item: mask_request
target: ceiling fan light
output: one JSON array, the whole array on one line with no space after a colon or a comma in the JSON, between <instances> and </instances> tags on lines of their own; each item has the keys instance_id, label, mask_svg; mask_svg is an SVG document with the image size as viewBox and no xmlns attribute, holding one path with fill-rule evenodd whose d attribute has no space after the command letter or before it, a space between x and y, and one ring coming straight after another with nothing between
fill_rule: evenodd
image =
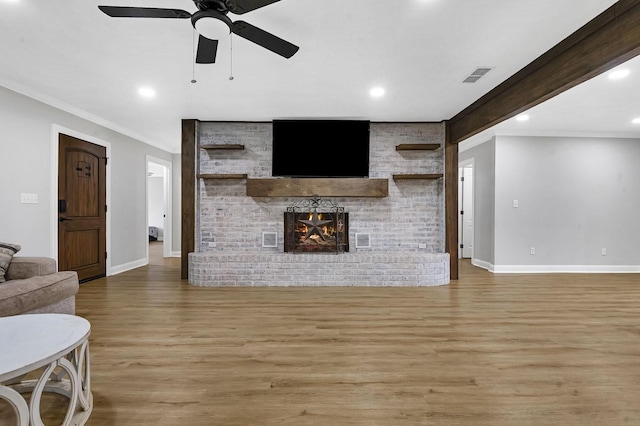
<instances>
[{"instance_id":1,"label":"ceiling fan light","mask_svg":"<svg viewBox=\"0 0 640 426\"><path fill-rule=\"evenodd\" d=\"M204 16L195 21L194 26L197 32L204 37L211 40L218 40L223 39L229 36L231 32L230 28L227 23L221 20L214 17Z\"/></svg>"}]
</instances>

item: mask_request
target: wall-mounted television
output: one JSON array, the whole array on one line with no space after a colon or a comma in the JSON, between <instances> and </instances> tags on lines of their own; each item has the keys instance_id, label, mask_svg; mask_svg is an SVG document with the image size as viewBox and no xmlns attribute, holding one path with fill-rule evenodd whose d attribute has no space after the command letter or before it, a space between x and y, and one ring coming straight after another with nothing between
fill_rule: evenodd
<instances>
[{"instance_id":1,"label":"wall-mounted television","mask_svg":"<svg viewBox=\"0 0 640 426\"><path fill-rule=\"evenodd\" d=\"M283 177L369 177L369 140L370 120L293 120L273 120L272 171L272 176Z\"/></svg>"}]
</instances>

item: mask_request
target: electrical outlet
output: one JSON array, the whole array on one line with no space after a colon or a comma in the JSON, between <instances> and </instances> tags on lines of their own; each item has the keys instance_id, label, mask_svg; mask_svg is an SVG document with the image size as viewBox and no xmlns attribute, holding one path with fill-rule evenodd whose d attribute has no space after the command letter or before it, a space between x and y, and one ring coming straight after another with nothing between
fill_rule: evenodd
<instances>
[{"instance_id":1,"label":"electrical outlet","mask_svg":"<svg viewBox=\"0 0 640 426\"><path fill-rule=\"evenodd\" d=\"M419 243L419 249L426 249L427 247L426 243Z\"/></svg>"},{"instance_id":2,"label":"electrical outlet","mask_svg":"<svg viewBox=\"0 0 640 426\"><path fill-rule=\"evenodd\" d=\"M208 245L209 248L215 248L216 246L216 242L209 242Z\"/></svg>"},{"instance_id":3,"label":"electrical outlet","mask_svg":"<svg viewBox=\"0 0 640 426\"><path fill-rule=\"evenodd\" d=\"M606 248L602 248L601 250L601 254L602 256L606 256L607 254L607 250Z\"/></svg>"},{"instance_id":4,"label":"electrical outlet","mask_svg":"<svg viewBox=\"0 0 640 426\"><path fill-rule=\"evenodd\" d=\"M517 200L513 200L513 208L518 208L519 206L519 201Z\"/></svg>"},{"instance_id":5,"label":"electrical outlet","mask_svg":"<svg viewBox=\"0 0 640 426\"><path fill-rule=\"evenodd\" d=\"M530 250L530 255L535 255L535 247L531 247Z\"/></svg>"},{"instance_id":6,"label":"electrical outlet","mask_svg":"<svg viewBox=\"0 0 640 426\"><path fill-rule=\"evenodd\" d=\"M21 203L26 204L37 204L38 202L38 196L37 194L25 193L21 193Z\"/></svg>"}]
</instances>

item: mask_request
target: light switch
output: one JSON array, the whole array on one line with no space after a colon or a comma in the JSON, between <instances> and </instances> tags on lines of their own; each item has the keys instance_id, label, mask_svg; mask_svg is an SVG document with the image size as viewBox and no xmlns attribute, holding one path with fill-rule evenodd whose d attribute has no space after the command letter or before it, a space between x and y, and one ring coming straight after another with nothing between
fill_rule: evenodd
<instances>
[{"instance_id":1,"label":"light switch","mask_svg":"<svg viewBox=\"0 0 640 426\"><path fill-rule=\"evenodd\" d=\"M26 204L37 204L38 202L38 196L37 194L25 193L21 193L21 203Z\"/></svg>"}]
</instances>

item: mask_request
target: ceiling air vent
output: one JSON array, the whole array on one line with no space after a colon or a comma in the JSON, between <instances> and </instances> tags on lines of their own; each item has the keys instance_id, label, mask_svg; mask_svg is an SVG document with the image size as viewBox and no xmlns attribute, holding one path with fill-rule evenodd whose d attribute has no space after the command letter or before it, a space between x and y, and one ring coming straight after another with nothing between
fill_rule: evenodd
<instances>
[{"instance_id":1,"label":"ceiling air vent","mask_svg":"<svg viewBox=\"0 0 640 426\"><path fill-rule=\"evenodd\" d=\"M490 71L493 68L487 67L480 67L475 70L467 77L463 80L463 83L474 83L476 82Z\"/></svg>"}]
</instances>

